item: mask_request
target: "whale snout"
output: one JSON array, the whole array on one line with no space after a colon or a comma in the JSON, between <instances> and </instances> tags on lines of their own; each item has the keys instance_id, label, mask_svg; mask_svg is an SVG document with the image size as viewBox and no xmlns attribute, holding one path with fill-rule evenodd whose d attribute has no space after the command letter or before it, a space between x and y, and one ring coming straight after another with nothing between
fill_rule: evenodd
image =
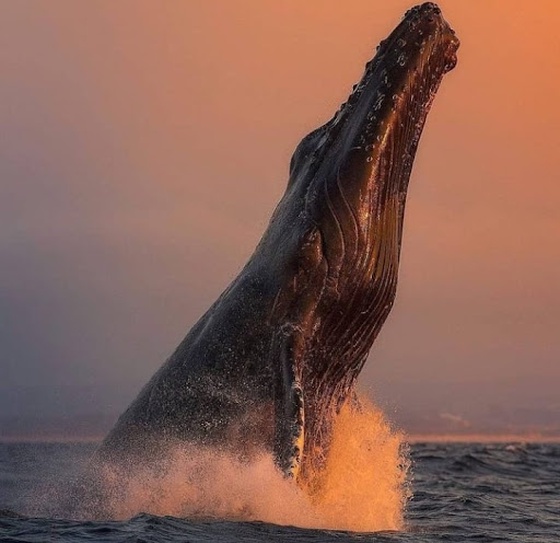
<instances>
[{"instance_id":1,"label":"whale snout","mask_svg":"<svg viewBox=\"0 0 560 543\"><path fill-rule=\"evenodd\" d=\"M456 67L457 59L456 53L460 45L460 42L454 30L444 18L440 9L435 3L427 2L410 9L403 18L403 22L406 26L405 32L411 35L416 34L420 39L424 36L432 36L441 49L445 60L444 65L444 74Z\"/></svg>"}]
</instances>

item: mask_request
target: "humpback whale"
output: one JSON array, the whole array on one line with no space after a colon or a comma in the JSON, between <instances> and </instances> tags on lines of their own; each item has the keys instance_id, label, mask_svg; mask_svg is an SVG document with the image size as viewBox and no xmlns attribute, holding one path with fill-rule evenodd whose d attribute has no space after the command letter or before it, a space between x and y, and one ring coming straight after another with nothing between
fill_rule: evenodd
<instances>
[{"instance_id":1,"label":"humpback whale","mask_svg":"<svg viewBox=\"0 0 560 543\"><path fill-rule=\"evenodd\" d=\"M115 463L132 468L137 461L152 462L170 440L217 447L244 456L256 449L271 452L280 471L309 488L326 463L333 423L343 404L354 397L355 383L371 347L387 317L395 300L407 188L418 143L432 101L445 73L454 68L459 41L435 4L425 3L409 10L393 32L379 46L373 59L367 63L363 77L333 118L302 139L292 156L287 187L258 246L241 272L196 324L119 419L95 454L96 461Z\"/></svg>"}]
</instances>

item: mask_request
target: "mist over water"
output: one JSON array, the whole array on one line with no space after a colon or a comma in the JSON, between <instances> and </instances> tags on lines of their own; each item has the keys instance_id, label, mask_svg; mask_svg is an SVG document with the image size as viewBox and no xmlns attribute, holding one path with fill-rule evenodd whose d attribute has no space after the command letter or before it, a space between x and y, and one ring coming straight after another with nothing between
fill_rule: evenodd
<instances>
[{"instance_id":1,"label":"mist over water","mask_svg":"<svg viewBox=\"0 0 560 543\"><path fill-rule=\"evenodd\" d=\"M134 467L132 477L106 465L96 475L102 482L104 517L123 521L143 512L158 516L264 522L310 528L362 531L399 530L403 528L404 509L409 493L407 482L408 458L402 435L392 429L380 410L363 402L359 410L345 406L336 420L332 444L319 493L311 495L290 479L285 478L277 468L271 454L261 453L245 461L231 453L216 448L174 443L170 445L164 457L150 466ZM64 501L66 489L58 484L53 496L48 492L36 500L34 514L52 516L50 508L53 501ZM86 498L77 507L81 521L95 518L95 508Z\"/></svg>"}]
</instances>

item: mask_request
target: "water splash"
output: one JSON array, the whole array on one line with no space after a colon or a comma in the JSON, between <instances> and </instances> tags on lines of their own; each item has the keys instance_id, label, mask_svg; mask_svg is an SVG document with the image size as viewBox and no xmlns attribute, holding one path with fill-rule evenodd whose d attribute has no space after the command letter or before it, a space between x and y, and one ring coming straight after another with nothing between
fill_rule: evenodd
<instances>
[{"instance_id":1,"label":"water splash","mask_svg":"<svg viewBox=\"0 0 560 543\"><path fill-rule=\"evenodd\" d=\"M404 523L403 517L405 505L410 496L410 489L408 475L410 464L407 446L402 433L394 430L386 420L382 411L362 398L358 409L346 405L342 409L335 426L332 445L329 454L323 488L317 503L317 508L324 523L322 527L359 531L402 530Z\"/></svg>"},{"instance_id":2,"label":"water splash","mask_svg":"<svg viewBox=\"0 0 560 543\"><path fill-rule=\"evenodd\" d=\"M321 478L321 490L312 496L278 471L270 454L260 453L245 461L224 450L176 443L169 446L167 454L155 466L135 467L133 477L125 476L121 471L106 465L98 475L103 481L103 496L105 515L115 519L127 519L141 512L162 516L167 515L184 518L210 518L249 521L259 521L300 527L360 531L398 530L403 528L403 511L408 497L407 474L409 462L402 435L391 429L380 410L362 401L359 408L344 407L336 421L326 469ZM91 506L84 502L81 508L86 519L91 514Z\"/></svg>"}]
</instances>

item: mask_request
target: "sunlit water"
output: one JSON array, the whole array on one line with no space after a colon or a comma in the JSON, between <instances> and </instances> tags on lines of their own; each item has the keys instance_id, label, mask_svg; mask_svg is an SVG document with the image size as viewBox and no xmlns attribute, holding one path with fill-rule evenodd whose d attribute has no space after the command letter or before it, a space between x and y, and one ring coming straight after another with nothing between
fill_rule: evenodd
<instances>
[{"instance_id":1,"label":"sunlit water","mask_svg":"<svg viewBox=\"0 0 560 543\"><path fill-rule=\"evenodd\" d=\"M388 519L395 510L383 500L383 492L389 492L389 503L396 495L395 479L380 485L384 491L368 493L359 485L353 487L360 500L353 500L356 515L348 517L350 485L344 488L344 480L333 482L334 487L328 491L329 499L336 503L337 492L341 502L324 506L328 513L315 510L294 488L282 489L264 459L261 464L232 475L227 471L232 465L216 465L213 488L204 497L189 495L186 502L196 502L200 508L216 499L215 510L206 512L207 516L263 518L259 521L202 518L205 512L190 510L181 496L181 491L194 492L179 483L167 490L167 502L152 503L152 513L138 513L132 503L123 504L122 517L132 514L132 518L109 521L74 521L40 517L41 497L44 489L53 483L64 494L67 477L94 451L95 444L71 444L11 443L0 446L0 541L160 541L165 542L240 541L404 541L467 541L560 542L560 444L415 444L410 449L413 477L412 485L413 497L407 502L399 529L357 533L279 525L307 518L309 522L295 522L308 526L337 523L336 514L343 516L342 522L354 522L361 515L370 523L380 518ZM135 498L137 507L149 509L150 501L140 493ZM380 463L370 474L377 471L381 481L384 475L378 471L390 455L386 452L375 460ZM376 444L382 448L396 438L389 433ZM365 483L375 486L366 469ZM219 480L239 481L235 484L216 484ZM155 495L161 500L166 496L161 488ZM380 515L370 512L376 509L383 511ZM243 478L252 481L242 485ZM172 476L180 478L179 471Z\"/></svg>"}]
</instances>

